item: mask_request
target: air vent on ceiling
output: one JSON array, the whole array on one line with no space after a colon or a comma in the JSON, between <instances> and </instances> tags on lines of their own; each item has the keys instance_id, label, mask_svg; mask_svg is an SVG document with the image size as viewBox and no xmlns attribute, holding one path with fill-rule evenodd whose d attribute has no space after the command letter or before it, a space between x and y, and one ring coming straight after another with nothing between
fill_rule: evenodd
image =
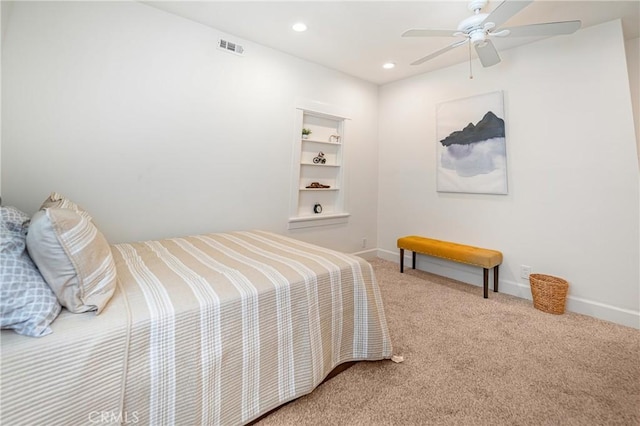
<instances>
[{"instance_id":1,"label":"air vent on ceiling","mask_svg":"<svg viewBox=\"0 0 640 426\"><path fill-rule=\"evenodd\" d=\"M242 46L232 42L223 39L219 39L218 44L219 48L228 52L234 53L238 55L243 55L244 51L244 49Z\"/></svg>"}]
</instances>

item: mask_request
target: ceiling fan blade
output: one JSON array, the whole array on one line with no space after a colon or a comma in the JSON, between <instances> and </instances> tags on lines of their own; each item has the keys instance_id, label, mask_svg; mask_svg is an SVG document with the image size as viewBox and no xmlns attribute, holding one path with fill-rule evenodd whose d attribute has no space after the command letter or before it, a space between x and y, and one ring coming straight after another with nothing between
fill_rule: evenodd
<instances>
[{"instance_id":1,"label":"ceiling fan blade","mask_svg":"<svg viewBox=\"0 0 640 426\"><path fill-rule=\"evenodd\" d=\"M453 36L456 30L442 30L420 29L409 29L402 34L402 37L444 37Z\"/></svg>"},{"instance_id":2,"label":"ceiling fan blade","mask_svg":"<svg viewBox=\"0 0 640 426\"><path fill-rule=\"evenodd\" d=\"M495 65L501 61L500 57L491 40L486 40L486 43L481 47L476 45L475 48L481 63L483 67L489 67Z\"/></svg>"},{"instance_id":3,"label":"ceiling fan blade","mask_svg":"<svg viewBox=\"0 0 640 426\"><path fill-rule=\"evenodd\" d=\"M499 28L503 24L509 19L516 14L533 2L533 0L528 0L520 1L512 0L514 1L505 0L492 12L487 16L483 22L492 22L495 24L495 28Z\"/></svg>"},{"instance_id":4,"label":"ceiling fan blade","mask_svg":"<svg viewBox=\"0 0 640 426\"><path fill-rule=\"evenodd\" d=\"M439 50L432 53L411 63L410 65L419 65L444 53L468 42L467 38L466 40L459 41Z\"/></svg>"},{"instance_id":5,"label":"ceiling fan blade","mask_svg":"<svg viewBox=\"0 0 640 426\"><path fill-rule=\"evenodd\" d=\"M524 37L547 36L571 34L577 31L581 26L581 21L577 20L573 21L554 22L535 24L507 28L502 29L510 32L509 37Z\"/></svg>"}]
</instances>

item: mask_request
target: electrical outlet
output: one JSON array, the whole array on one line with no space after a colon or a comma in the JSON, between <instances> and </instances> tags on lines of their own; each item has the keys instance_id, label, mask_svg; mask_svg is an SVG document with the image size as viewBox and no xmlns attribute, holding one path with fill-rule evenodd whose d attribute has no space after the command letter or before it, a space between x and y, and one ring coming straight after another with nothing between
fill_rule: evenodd
<instances>
[{"instance_id":1,"label":"electrical outlet","mask_svg":"<svg viewBox=\"0 0 640 426\"><path fill-rule=\"evenodd\" d=\"M362 238L362 248L366 248L367 240L366 238Z\"/></svg>"},{"instance_id":2,"label":"electrical outlet","mask_svg":"<svg viewBox=\"0 0 640 426\"><path fill-rule=\"evenodd\" d=\"M529 275L531 274L532 268L529 266L525 265L521 265L521 272L520 274L522 279L529 279Z\"/></svg>"}]
</instances>

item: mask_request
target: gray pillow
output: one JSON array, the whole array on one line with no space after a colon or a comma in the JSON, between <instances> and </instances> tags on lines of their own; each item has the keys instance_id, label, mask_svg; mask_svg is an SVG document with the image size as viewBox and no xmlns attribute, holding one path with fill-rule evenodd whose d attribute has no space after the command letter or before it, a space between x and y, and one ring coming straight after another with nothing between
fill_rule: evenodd
<instances>
[{"instance_id":1,"label":"gray pillow","mask_svg":"<svg viewBox=\"0 0 640 426\"><path fill-rule=\"evenodd\" d=\"M51 333L50 325L60 312L61 308L54 293L44 280L40 273L30 258L26 250L26 237L29 221L29 216L13 207L0 207L0 233L2 237L0 241L0 324L2 329L11 329L20 334L35 337L43 336Z\"/></svg>"},{"instance_id":2,"label":"gray pillow","mask_svg":"<svg viewBox=\"0 0 640 426\"><path fill-rule=\"evenodd\" d=\"M73 313L81 313L95 310L98 315L113 295L116 285L116 269L109 244L103 235L83 213L67 208L46 208L33 215L26 241L28 251L44 278L56 295L59 303Z\"/></svg>"}]
</instances>

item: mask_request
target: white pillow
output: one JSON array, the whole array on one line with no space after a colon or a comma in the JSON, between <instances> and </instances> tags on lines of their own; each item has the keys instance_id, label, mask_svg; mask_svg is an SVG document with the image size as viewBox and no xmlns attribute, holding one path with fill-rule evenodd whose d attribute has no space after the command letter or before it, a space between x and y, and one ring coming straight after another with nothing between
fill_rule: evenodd
<instances>
[{"instance_id":1,"label":"white pillow","mask_svg":"<svg viewBox=\"0 0 640 426\"><path fill-rule=\"evenodd\" d=\"M0 207L0 264L0 324L2 329L11 329L20 334L35 337L43 336L52 333L50 325L62 310L55 295L45 281L27 253L25 240L29 222L28 215L12 207Z\"/></svg>"},{"instance_id":2,"label":"white pillow","mask_svg":"<svg viewBox=\"0 0 640 426\"><path fill-rule=\"evenodd\" d=\"M108 242L103 235L89 220L88 216L67 208L47 208L39 211L33 216L27 237L27 250L46 281L55 293L60 304L73 313L92 311L101 312L114 293L116 284L116 268Z\"/></svg>"}]
</instances>

